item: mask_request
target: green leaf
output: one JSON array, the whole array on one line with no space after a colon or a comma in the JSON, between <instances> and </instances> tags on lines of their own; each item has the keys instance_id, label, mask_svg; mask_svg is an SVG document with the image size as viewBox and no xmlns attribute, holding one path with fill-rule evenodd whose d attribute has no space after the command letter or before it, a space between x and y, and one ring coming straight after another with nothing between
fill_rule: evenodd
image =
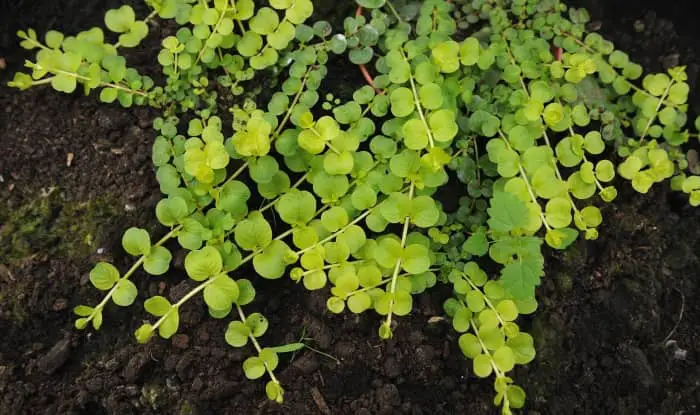
<instances>
[{"instance_id":1,"label":"green leaf","mask_svg":"<svg viewBox=\"0 0 700 415\"><path fill-rule=\"evenodd\" d=\"M643 80L643 87L653 95L658 97L664 94L664 93L669 86L671 82L670 78L665 73L660 73L658 74L651 74L646 76Z\"/></svg>"},{"instance_id":2,"label":"green leaf","mask_svg":"<svg viewBox=\"0 0 700 415\"><path fill-rule=\"evenodd\" d=\"M144 307L147 312L157 317L161 317L169 312L171 308L171 304L165 297L159 296L155 296L147 299L144 303Z\"/></svg>"},{"instance_id":3,"label":"green leaf","mask_svg":"<svg viewBox=\"0 0 700 415\"><path fill-rule=\"evenodd\" d=\"M470 333L465 333L459 337L458 342L460 349L465 356L472 359L481 354L482 348L478 338L474 335Z\"/></svg>"},{"instance_id":4,"label":"green leaf","mask_svg":"<svg viewBox=\"0 0 700 415\"><path fill-rule=\"evenodd\" d=\"M237 348L242 347L246 345L251 334L250 328L240 321L234 321L229 323L228 327L225 333L225 339L226 343L232 346Z\"/></svg>"},{"instance_id":5,"label":"green leaf","mask_svg":"<svg viewBox=\"0 0 700 415\"><path fill-rule=\"evenodd\" d=\"M242 182L234 180L227 183L220 188L219 196L216 204L216 208L221 209L231 214L233 218L240 220L248 213L247 202L251 195L249 188Z\"/></svg>"},{"instance_id":6,"label":"green leaf","mask_svg":"<svg viewBox=\"0 0 700 415\"><path fill-rule=\"evenodd\" d=\"M476 64L479 60L480 47L478 39L474 37L469 37L462 42L459 52L462 65L467 66L472 66Z\"/></svg>"},{"instance_id":7,"label":"green leaf","mask_svg":"<svg viewBox=\"0 0 700 415\"><path fill-rule=\"evenodd\" d=\"M379 206L379 211L384 219L391 223L397 223L402 222L405 218L411 214L412 202L408 197L408 196L402 193L395 192L390 194L388 198Z\"/></svg>"},{"instance_id":8,"label":"green leaf","mask_svg":"<svg viewBox=\"0 0 700 415\"><path fill-rule=\"evenodd\" d=\"M403 259L402 264L402 268L407 272L411 274L419 274L426 271L430 268L431 263L429 255L429 251L427 247L421 244L409 244L404 250L402 256Z\"/></svg>"},{"instance_id":9,"label":"green leaf","mask_svg":"<svg viewBox=\"0 0 700 415\"><path fill-rule=\"evenodd\" d=\"M529 220L529 211L526 205L516 196L510 193L504 192L497 192L491 199L490 206L487 210L489 217L488 224L491 229L497 232L508 232L526 226Z\"/></svg>"},{"instance_id":10,"label":"green leaf","mask_svg":"<svg viewBox=\"0 0 700 415\"><path fill-rule=\"evenodd\" d=\"M437 43L431 50L433 58L440 68L441 72L448 73L452 73L458 70L460 65L460 45L456 42L452 40Z\"/></svg>"},{"instance_id":11,"label":"green leaf","mask_svg":"<svg viewBox=\"0 0 700 415\"><path fill-rule=\"evenodd\" d=\"M288 8L292 6L295 2L294 0L270 0L269 2L272 7L279 10L283 10Z\"/></svg>"},{"instance_id":12,"label":"green leaf","mask_svg":"<svg viewBox=\"0 0 700 415\"><path fill-rule=\"evenodd\" d=\"M377 202L377 194L375 190L370 185L362 183L356 186L351 196L351 201L354 208L360 210L365 210L370 208L374 206Z\"/></svg>"},{"instance_id":13,"label":"green leaf","mask_svg":"<svg viewBox=\"0 0 700 415\"><path fill-rule=\"evenodd\" d=\"M415 105L411 90L405 87L400 87L391 92L390 96L391 110L392 114L397 117L405 117L409 115L414 111Z\"/></svg>"},{"instance_id":14,"label":"green leaf","mask_svg":"<svg viewBox=\"0 0 700 415\"><path fill-rule=\"evenodd\" d=\"M571 208L571 204L568 198L562 197L556 197L547 202L545 210L545 216L548 223L555 228L562 228L567 226L572 222Z\"/></svg>"},{"instance_id":15,"label":"green leaf","mask_svg":"<svg viewBox=\"0 0 700 415\"><path fill-rule=\"evenodd\" d=\"M439 142L448 142L454 138L457 134L459 129L455 118L455 114L453 111L445 109L441 109L431 113L428 117L428 123L433 134L434 139Z\"/></svg>"},{"instance_id":16,"label":"green leaf","mask_svg":"<svg viewBox=\"0 0 700 415\"><path fill-rule=\"evenodd\" d=\"M466 296L466 302L469 309L471 311L474 313L477 313L483 310L485 306L484 295L478 290L470 290Z\"/></svg>"},{"instance_id":17,"label":"green leaf","mask_svg":"<svg viewBox=\"0 0 700 415\"><path fill-rule=\"evenodd\" d=\"M100 91L100 95L99 98L101 102L107 103L111 103L115 101L117 99L118 95L118 90L114 88L109 88L105 87Z\"/></svg>"},{"instance_id":18,"label":"green leaf","mask_svg":"<svg viewBox=\"0 0 700 415\"><path fill-rule=\"evenodd\" d=\"M224 274L215 278L213 282L205 287L203 294L204 300L208 307L215 310L227 310L231 308L232 303L237 301L239 294L239 287L236 282L226 275Z\"/></svg>"},{"instance_id":19,"label":"green leaf","mask_svg":"<svg viewBox=\"0 0 700 415\"><path fill-rule=\"evenodd\" d=\"M493 354L493 361L497 368L503 372L507 372L513 369L515 362L515 356L513 352L510 348L506 346L502 346L496 350Z\"/></svg>"},{"instance_id":20,"label":"green leaf","mask_svg":"<svg viewBox=\"0 0 700 415\"><path fill-rule=\"evenodd\" d=\"M268 222L259 211L254 211L249 214L248 218L238 223L234 231L234 237L237 245L242 249L250 251L254 251L265 247L271 243L272 239L272 230Z\"/></svg>"},{"instance_id":21,"label":"green leaf","mask_svg":"<svg viewBox=\"0 0 700 415\"><path fill-rule=\"evenodd\" d=\"M471 311L466 307L460 307L455 313L453 317L452 324L456 332L463 333L470 329L471 319L473 315Z\"/></svg>"},{"instance_id":22,"label":"green leaf","mask_svg":"<svg viewBox=\"0 0 700 415\"><path fill-rule=\"evenodd\" d=\"M269 400L277 402L278 404L282 404L284 401L284 390L278 381L271 380L266 383L265 391L267 396Z\"/></svg>"},{"instance_id":23,"label":"green leaf","mask_svg":"<svg viewBox=\"0 0 700 415\"><path fill-rule=\"evenodd\" d=\"M154 331L154 327L150 324L143 324L136 330L134 334L136 338L137 342L143 344L148 342L153 335Z\"/></svg>"},{"instance_id":24,"label":"green leaf","mask_svg":"<svg viewBox=\"0 0 700 415\"><path fill-rule=\"evenodd\" d=\"M156 206L156 215L160 223L166 226L173 226L179 223L188 213L188 209L187 204L184 199L178 196L162 199Z\"/></svg>"},{"instance_id":25,"label":"green leaf","mask_svg":"<svg viewBox=\"0 0 700 415\"><path fill-rule=\"evenodd\" d=\"M275 207L281 218L284 222L293 226L302 226L309 222L316 214L316 199L310 192L293 189L281 196Z\"/></svg>"},{"instance_id":26,"label":"green leaf","mask_svg":"<svg viewBox=\"0 0 700 415\"><path fill-rule=\"evenodd\" d=\"M344 34L336 34L331 38L329 43L330 49L333 53L337 54L341 54L345 52L347 47L347 40Z\"/></svg>"},{"instance_id":27,"label":"green leaf","mask_svg":"<svg viewBox=\"0 0 700 415\"><path fill-rule=\"evenodd\" d=\"M463 250L473 255L480 256L485 255L488 251L489 246L488 241L485 230L481 229L470 236L465 242L462 247Z\"/></svg>"},{"instance_id":28,"label":"green leaf","mask_svg":"<svg viewBox=\"0 0 700 415\"><path fill-rule=\"evenodd\" d=\"M327 278L325 271L319 270L317 271L313 271L303 276L303 282L306 289L311 291L320 289L326 286Z\"/></svg>"},{"instance_id":29,"label":"green leaf","mask_svg":"<svg viewBox=\"0 0 700 415\"><path fill-rule=\"evenodd\" d=\"M395 266L396 262L402 256L402 250L400 242L392 238L384 238L379 241L374 251L374 258L381 267L386 268L391 268Z\"/></svg>"},{"instance_id":30,"label":"green leaf","mask_svg":"<svg viewBox=\"0 0 700 415\"><path fill-rule=\"evenodd\" d=\"M369 63L374 55L374 52L372 48L368 46L363 47L351 49L348 55L351 62L356 65L361 65Z\"/></svg>"},{"instance_id":31,"label":"green leaf","mask_svg":"<svg viewBox=\"0 0 700 415\"><path fill-rule=\"evenodd\" d=\"M110 290L119 279L120 277L119 271L111 264L104 262L98 262L93 268L90 273L90 281L98 290L105 291Z\"/></svg>"},{"instance_id":32,"label":"green leaf","mask_svg":"<svg viewBox=\"0 0 700 415\"><path fill-rule=\"evenodd\" d=\"M578 232L574 229L570 228L564 228L560 229L554 229L547 231L545 238L546 241L549 246L556 249L562 250L566 248L575 241L578 236Z\"/></svg>"},{"instance_id":33,"label":"green leaf","mask_svg":"<svg viewBox=\"0 0 700 415\"><path fill-rule=\"evenodd\" d=\"M246 31L239 41L236 47L241 56L249 58L254 56L259 53L263 45L263 41L261 36L257 33L251 30Z\"/></svg>"},{"instance_id":34,"label":"green leaf","mask_svg":"<svg viewBox=\"0 0 700 415\"><path fill-rule=\"evenodd\" d=\"M51 78L51 85L55 90L59 92L72 93L76 89L77 85L77 81L75 77L65 74L59 74Z\"/></svg>"},{"instance_id":35,"label":"green leaf","mask_svg":"<svg viewBox=\"0 0 700 415\"><path fill-rule=\"evenodd\" d=\"M263 252L257 255L253 259L253 265L256 272L265 279L277 279L284 275L287 265L296 262L296 254L291 250L287 244L279 240L274 240L264 248Z\"/></svg>"},{"instance_id":36,"label":"green leaf","mask_svg":"<svg viewBox=\"0 0 700 415\"><path fill-rule=\"evenodd\" d=\"M338 242L347 246L351 254L355 254L364 246L367 241L367 237L363 228L357 225L349 225L337 238Z\"/></svg>"},{"instance_id":37,"label":"green leaf","mask_svg":"<svg viewBox=\"0 0 700 415\"><path fill-rule=\"evenodd\" d=\"M507 340L507 345L514 353L515 363L520 364L526 364L531 362L535 358L534 340L529 334L521 332L516 336Z\"/></svg>"},{"instance_id":38,"label":"green leaf","mask_svg":"<svg viewBox=\"0 0 700 415\"><path fill-rule=\"evenodd\" d=\"M279 169L279 165L273 157L266 155L253 160L249 160L249 166L248 170L251 178L257 183L261 184L268 183L274 178Z\"/></svg>"},{"instance_id":39,"label":"green leaf","mask_svg":"<svg viewBox=\"0 0 700 415\"><path fill-rule=\"evenodd\" d=\"M291 7L287 8L285 16L292 24L298 25L302 23L312 15L313 11L313 3L309 0L296 0L292 3Z\"/></svg>"},{"instance_id":40,"label":"green leaf","mask_svg":"<svg viewBox=\"0 0 700 415\"><path fill-rule=\"evenodd\" d=\"M104 18L105 24L110 31L118 33L123 33L129 31L135 23L135 14L131 6L125 5L117 9L112 9L107 11Z\"/></svg>"},{"instance_id":41,"label":"green leaf","mask_svg":"<svg viewBox=\"0 0 700 415\"><path fill-rule=\"evenodd\" d=\"M365 292L362 292L351 295L347 300L347 306L349 310L353 313L357 314L361 313L370 308L372 304L372 300L370 296Z\"/></svg>"},{"instance_id":42,"label":"green leaf","mask_svg":"<svg viewBox=\"0 0 700 415\"><path fill-rule=\"evenodd\" d=\"M249 22L250 29L259 34L264 35L268 35L272 34L279 24L279 15L272 9L267 7L263 7L258 10L256 14Z\"/></svg>"},{"instance_id":43,"label":"green leaf","mask_svg":"<svg viewBox=\"0 0 700 415\"><path fill-rule=\"evenodd\" d=\"M352 171L354 164L353 154L349 151L344 151L339 153L327 152L324 157L324 168L327 173L333 175L343 175L348 174Z\"/></svg>"},{"instance_id":44,"label":"green leaf","mask_svg":"<svg viewBox=\"0 0 700 415\"><path fill-rule=\"evenodd\" d=\"M409 314L412 308L413 303L413 299L410 293L405 291L397 291L394 295L394 300L393 311L395 315L400 316L404 316Z\"/></svg>"},{"instance_id":45,"label":"green leaf","mask_svg":"<svg viewBox=\"0 0 700 415\"><path fill-rule=\"evenodd\" d=\"M263 376L266 370L264 361L258 357L250 357L243 362L243 368L245 375L248 379L253 380L257 379Z\"/></svg>"},{"instance_id":46,"label":"green leaf","mask_svg":"<svg viewBox=\"0 0 700 415\"><path fill-rule=\"evenodd\" d=\"M544 275L543 262L539 259L520 259L505 265L501 272L501 280L505 289L509 292L516 298L520 299L534 297L535 287L540 284L540 278ZM561 230L555 230L550 232L555 232Z\"/></svg>"},{"instance_id":47,"label":"green leaf","mask_svg":"<svg viewBox=\"0 0 700 415\"><path fill-rule=\"evenodd\" d=\"M508 322L513 321L517 318L518 314L518 310L516 304L511 300L502 300L496 305L496 310L499 314L503 320Z\"/></svg>"},{"instance_id":48,"label":"green leaf","mask_svg":"<svg viewBox=\"0 0 700 415\"><path fill-rule=\"evenodd\" d=\"M201 249L189 252L185 258L185 268L189 277L196 281L203 281L210 277L218 275L222 272L223 262L221 255L217 249L211 246L207 246Z\"/></svg>"},{"instance_id":49,"label":"green leaf","mask_svg":"<svg viewBox=\"0 0 700 415\"><path fill-rule=\"evenodd\" d=\"M383 7L386 2L386 0L356 0L356 3L360 6L364 8L373 9Z\"/></svg>"},{"instance_id":50,"label":"green leaf","mask_svg":"<svg viewBox=\"0 0 700 415\"><path fill-rule=\"evenodd\" d=\"M82 317L87 317L93 314L93 313L95 309L92 307L87 306L83 305L78 305L80 306L76 306L73 310L74 314L75 314Z\"/></svg>"},{"instance_id":51,"label":"green leaf","mask_svg":"<svg viewBox=\"0 0 700 415\"><path fill-rule=\"evenodd\" d=\"M596 131L592 131L587 133L584 139L584 147L586 150L588 152L595 155L601 154L605 149L605 145L600 133Z\"/></svg>"},{"instance_id":52,"label":"green leaf","mask_svg":"<svg viewBox=\"0 0 700 415\"><path fill-rule=\"evenodd\" d=\"M170 263L172 259L172 255L168 249L162 246L153 247L144 259L144 268L150 275L163 275L169 268Z\"/></svg>"},{"instance_id":53,"label":"green leaf","mask_svg":"<svg viewBox=\"0 0 700 415\"><path fill-rule=\"evenodd\" d=\"M329 311L333 313L338 314L342 312L344 310L345 306L345 301L343 301L343 299L336 297L330 297L327 301L326 305Z\"/></svg>"},{"instance_id":54,"label":"green leaf","mask_svg":"<svg viewBox=\"0 0 700 415\"><path fill-rule=\"evenodd\" d=\"M177 308L172 308L159 327L159 335L163 338L167 339L173 336L177 331L179 327L179 312Z\"/></svg>"},{"instance_id":55,"label":"green leaf","mask_svg":"<svg viewBox=\"0 0 700 415\"><path fill-rule=\"evenodd\" d=\"M120 279L117 283L112 298L115 304L125 307L131 305L134 301L138 293L137 287L134 284L134 283L127 279Z\"/></svg>"},{"instance_id":56,"label":"green leaf","mask_svg":"<svg viewBox=\"0 0 700 415\"><path fill-rule=\"evenodd\" d=\"M346 210L343 207L335 206L324 212L321 216L321 222L328 232L335 232L348 224L349 220L349 217Z\"/></svg>"},{"instance_id":57,"label":"green leaf","mask_svg":"<svg viewBox=\"0 0 700 415\"><path fill-rule=\"evenodd\" d=\"M624 179L632 180L635 176L642 168L644 166L644 162L638 157L634 156L630 156L622 163L618 167L618 172Z\"/></svg>"},{"instance_id":58,"label":"green leaf","mask_svg":"<svg viewBox=\"0 0 700 415\"><path fill-rule=\"evenodd\" d=\"M421 120L414 118L407 121L404 124L402 128L402 134L406 147L412 150L421 150L427 147L429 142L428 132Z\"/></svg>"},{"instance_id":59,"label":"green leaf","mask_svg":"<svg viewBox=\"0 0 700 415\"><path fill-rule=\"evenodd\" d=\"M488 377L492 373L491 358L485 354L479 354L473 358L473 370L476 376L483 378Z\"/></svg>"},{"instance_id":60,"label":"green leaf","mask_svg":"<svg viewBox=\"0 0 700 415\"><path fill-rule=\"evenodd\" d=\"M245 325L250 329L250 333L255 337L260 337L265 334L267 330L269 325L268 321L262 314L258 313L252 313L246 318Z\"/></svg>"},{"instance_id":61,"label":"green leaf","mask_svg":"<svg viewBox=\"0 0 700 415\"><path fill-rule=\"evenodd\" d=\"M479 316L482 323L479 334L479 336L487 350L496 350L502 347L505 343L504 334L497 326L498 319L494 316L493 321L489 324L483 319L483 315L491 313L491 310L487 310Z\"/></svg>"},{"instance_id":62,"label":"green leaf","mask_svg":"<svg viewBox=\"0 0 700 415\"><path fill-rule=\"evenodd\" d=\"M602 182L607 182L612 181L615 176L615 170L614 166L612 162L608 160L600 160L596 165L595 170L595 174L598 180Z\"/></svg>"}]
</instances>

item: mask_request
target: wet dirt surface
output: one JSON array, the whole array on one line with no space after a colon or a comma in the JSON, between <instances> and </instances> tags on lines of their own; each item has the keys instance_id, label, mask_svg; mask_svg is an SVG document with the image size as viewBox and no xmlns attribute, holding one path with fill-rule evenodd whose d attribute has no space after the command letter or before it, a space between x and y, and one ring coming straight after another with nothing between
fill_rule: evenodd
<instances>
[{"instance_id":1,"label":"wet dirt surface","mask_svg":"<svg viewBox=\"0 0 700 415\"><path fill-rule=\"evenodd\" d=\"M222 338L227 322L209 319L200 300L190 302L182 312L180 333L169 341L156 339L147 345L136 345L132 333L146 315L141 306L144 294L176 295L188 287L180 261L169 275L158 279L139 272L134 277L142 297L129 309L108 306L103 327L98 333L73 330L71 310L76 304L99 302L99 293L87 284L87 274L96 260L109 260L124 269L130 262L119 246L122 231L130 226L142 226L162 235L152 211L160 196L150 160L152 110L122 108L99 104L94 97L58 94L44 87L20 93L4 85L27 55L15 46L14 31L31 25L40 32L55 27L70 33L100 23L103 12L120 1L32 1L0 2L0 54L9 68L0 71L0 328L0 414L256 414L260 413L333 414L493 414L491 380L478 380L456 346L456 334L445 322L427 323L442 312L441 303L450 293L443 288L418 297L411 317L403 317L392 341L382 342L376 337L377 316L328 315L323 293L308 293L288 280L255 282L259 295L249 309L268 315L271 330L262 339L267 345L296 341L304 330L316 348L334 359L307 350L282 360L278 374L287 391L283 406L266 402L263 383L245 380L240 364L250 351L230 348ZM700 214L662 185L642 197L623 184L619 199L603 211L605 220L598 241L580 241L569 251L546 257L546 279L538 294L540 309L534 318L523 323L536 336L538 356L532 364L516 371L515 378L528 392L528 414L694 414L700 404L700 298L699 294ZM691 84L698 79L699 33L678 10L671 8L651 14L656 6L589 0L579 2L589 7L602 32L647 69L660 70L675 62L688 64ZM129 54L129 63L147 68L154 49ZM635 21L643 21L645 30L635 31Z\"/></svg>"}]
</instances>

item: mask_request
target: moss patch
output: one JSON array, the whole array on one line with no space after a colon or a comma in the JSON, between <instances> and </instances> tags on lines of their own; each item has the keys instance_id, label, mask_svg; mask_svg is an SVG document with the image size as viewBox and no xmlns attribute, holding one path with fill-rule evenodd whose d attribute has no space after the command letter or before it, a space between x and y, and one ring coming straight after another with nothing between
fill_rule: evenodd
<instances>
[{"instance_id":1,"label":"moss patch","mask_svg":"<svg viewBox=\"0 0 700 415\"><path fill-rule=\"evenodd\" d=\"M18 265L21 261L39 256L47 257L58 255L70 258L85 257L96 249L96 244L100 239L101 225L118 213L117 202L109 198L83 201L67 201L63 193L58 188L37 196L20 206L11 206L9 201L0 202L0 258L3 258L3 263L9 266Z\"/></svg>"}]
</instances>

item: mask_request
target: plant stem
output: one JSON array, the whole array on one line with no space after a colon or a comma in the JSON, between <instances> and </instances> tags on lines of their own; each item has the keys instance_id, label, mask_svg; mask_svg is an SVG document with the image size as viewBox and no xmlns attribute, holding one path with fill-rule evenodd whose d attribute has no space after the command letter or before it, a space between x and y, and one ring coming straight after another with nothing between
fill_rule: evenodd
<instances>
[{"instance_id":1,"label":"plant stem","mask_svg":"<svg viewBox=\"0 0 700 415\"><path fill-rule=\"evenodd\" d=\"M87 321L92 320L95 315L95 311L102 310L107 303L112 297L118 286L116 283L108 292L105 296L102 301L95 306L92 314L88 317ZM120 279L121 280L127 279L142 265L145 260L146 256L142 255L127 271ZM178 226L174 228L153 245L154 247L158 247L174 236L182 229L182 225L178 225Z\"/></svg>"},{"instance_id":2,"label":"plant stem","mask_svg":"<svg viewBox=\"0 0 700 415\"><path fill-rule=\"evenodd\" d=\"M268 210L274 206L280 199L282 195L276 197L271 201L258 210L261 212L264 212ZM308 175L308 173L306 173L299 179L290 187L290 190L295 189L301 185L306 179Z\"/></svg>"},{"instance_id":3,"label":"plant stem","mask_svg":"<svg viewBox=\"0 0 700 415\"><path fill-rule=\"evenodd\" d=\"M561 32L561 34L567 37L572 39L580 46L590 53L602 55L603 54L599 52L587 45L579 39L572 34L567 32ZM626 79L624 80L630 87L636 91L644 94L649 97L656 99L657 98L644 89L639 87L633 83ZM664 105L672 107L676 109L680 108L679 106L671 102L664 102L664 99L660 100ZM616 68L611 67L617 76L623 76L618 73Z\"/></svg>"},{"instance_id":4,"label":"plant stem","mask_svg":"<svg viewBox=\"0 0 700 415\"><path fill-rule=\"evenodd\" d=\"M50 83L55 77L56 76L51 76L53 77L46 78L32 82L32 86L35 86Z\"/></svg>"},{"instance_id":5,"label":"plant stem","mask_svg":"<svg viewBox=\"0 0 700 415\"><path fill-rule=\"evenodd\" d=\"M390 10L391 12L399 22L403 22L403 20L393 5L389 0L387 0L385 4Z\"/></svg>"},{"instance_id":6,"label":"plant stem","mask_svg":"<svg viewBox=\"0 0 700 415\"><path fill-rule=\"evenodd\" d=\"M281 133L289 119L291 115L294 108L298 102L303 91L309 75L311 69L307 69L306 73L302 79L301 84L290 105L286 112L284 117L275 131L272 139L276 138Z\"/></svg>"},{"instance_id":7,"label":"plant stem","mask_svg":"<svg viewBox=\"0 0 700 415\"><path fill-rule=\"evenodd\" d=\"M329 264L322 267L304 271L301 276L305 276L310 274L314 272L326 270L330 269L335 268L349 264L354 264L367 262L364 260L356 260L354 261L348 261L341 263Z\"/></svg>"},{"instance_id":8,"label":"plant stem","mask_svg":"<svg viewBox=\"0 0 700 415\"><path fill-rule=\"evenodd\" d=\"M144 92L131 89L117 84L109 83L104 82L100 81L100 86L113 88L124 91L129 93L146 97L149 95ZM50 68L43 68L49 71L58 74L73 77L85 81L90 81L91 79L85 76L70 72L58 69ZM39 64L39 68L42 68Z\"/></svg>"},{"instance_id":9,"label":"plant stem","mask_svg":"<svg viewBox=\"0 0 700 415\"><path fill-rule=\"evenodd\" d=\"M532 202L537 204L537 198L532 188L529 180L527 174L523 168L522 163L518 162L518 167L520 175L524 182L531 198ZM543 212L540 209L540 217L543 224L548 231L552 229L547 222ZM512 150L510 144L501 130L499 128L499 134L508 147L508 148Z\"/></svg>"},{"instance_id":10,"label":"plant stem","mask_svg":"<svg viewBox=\"0 0 700 415\"><path fill-rule=\"evenodd\" d=\"M345 226L339 230L320 241L312 245L297 252L297 255L301 255L306 252L333 239L339 235L351 226L356 224L370 214L374 209L368 209L352 221Z\"/></svg>"},{"instance_id":11,"label":"plant stem","mask_svg":"<svg viewBox=\"0 0 700 415\"><path fill-rule=\"evenodd\" d=\"M386 324L387 328L391 328L392 315L393 313L394 298L399 272L401 268L402 259L400 256L396 261L396 262L391 280L389 293L392 295L389 304L389 311L387 315ZM405 216L400 244L402 251L405 247L410 221L410 216ZM409 200L413 200L414 190L414 184L412 181L409 188L409 194L408 196Z\"/></svg>"},{"instance_id":12,"label":"plant stem","mask_svg":"<svg viewBox=\"0 0 700 415\"><path fill-rule=\"evenodd\" d=\"M494 311L501 326L505 326L505 321L503 321L500 314L488 298L478 286L476 286L466 274L462 273L462 277L469 283L473 290L475 290L479 292L487 305Z\"/></svg>"},{"instance_id":13,"label":"plant stem","mask_svg":"<svg viewBox=\"0 0 700 415\"><path fill-rule=\"evenodd\" d=\"M644 140L648 132L654 121L657 117L660 109L663 104L665 99L668 95L672 85L673 85L674 81L675 80L671 79L667 87L659 100L654 112L654 116L650 118L645 127L645 129L639 140L641 145Z\"/></svg>"},{"instance_id":14,"label":"plant stem","mask_svg":"<svg viewBox=\"0 0 700 415\"><path fill-rule=\"evenodd\" d=\"M430 128L425 117L420 100L418 93L412 73L409 74L409 79L413 95L413 97L419 116L428 135L430 149L434 147L434 139ZM403 58L406 63L410 65L407 58L403 52L401 52Z\"/></svg>"},{"instance_id":15,"label":"plant stem","mask_svg":"<svg viewBox=\"0 0 700 415\"><path fill-rule=\"evenodd\" d=\"M240 174L242 174L249 165L249 161L247 161L241 165L220 187L219 185L219 189L220 189L231 181L236 179Z\"/></svg>"},{"instance_id":16,"label":"plant stem","mask_svg":"<svg viewBox=\"0 0 700 415\"><path fill-rule=\"evenodd\" d=\"M603 190L603 186L602 185L594 174L594 180L597 188L601 191ZM585 152L582 152L582 157L584 161L585 162L589 162L585 154ZM569 131L572 136L576 133L575 132L571 126L569 126ZM569 197L576 212L578 212L578 211L573 203L573 200Z\"/></svg>"},{"instance_id":17,"label":"plant stem","mask_svg":"<svg viewBox=\"0 0 700 415\"><path fill-rule=\"evenodd\" d=\"M256 338L250 333L248 336L258 353L259 354L261 353L262 349L259 344ZM267 372L270 377L272 381L278 384L280 383L275 376L273 372L269 367L266 362L263 361ZM246 323L246 317L240 305L236 304L236 308L241 322Z\"/></svg>"},{"instance_id":18,"label":"plant stem","mask_svg":"<svg viewBox=\"0 0 700 415\"><path fill-rule=\"evenodd\" d=\"M211 37L216 33L220 25L224 18L229 6L230 1L226 1L223 9L218 20L205 41L203 42L202 47L195 61L194 65L197 65L206 49L206 44Z\"/></svg>"},{"instance_id":19,"label":"plant stem","mask_svg":"<svg viewBox=\"0 0 700 415\"><path fill-rule=\"evenodd\" d=\"M479 334L475 320L470 318L471 325L478 340L481 346L483 353L489 357L490 363L495 374L497 378L502 378L506 375L496 366L491 354L488 349L483 342L483 341ZM507 408L510 406L507 394L503 394L503 407Z\"/></svg>"}]
</instances>

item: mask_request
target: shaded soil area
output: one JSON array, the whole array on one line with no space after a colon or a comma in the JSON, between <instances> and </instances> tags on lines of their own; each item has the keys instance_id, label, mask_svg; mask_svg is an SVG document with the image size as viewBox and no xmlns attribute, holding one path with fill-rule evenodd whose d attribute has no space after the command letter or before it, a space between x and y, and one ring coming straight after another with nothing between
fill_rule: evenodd
<instances>
[{"instance_id":1,"label":"shaded soil area","mask_svg":"<svg viewBox=\"0 0 700 415\"><path fill-rule=\"evenodd\" d=\"M323 293L310 294L289 281L257 281L258 297L249 309L269 316L271 328L262 340L271 345L297 340L303 332L312 339L311 345L332 358L306 350L283 360L277 373L288 391L284 405L271 404L264 398L263 383L244 380L240 362L251 352L227 347L222 336L227 322L209 319L200 300L191 302L182 312L180 333L170 341L156 340L147 345L136 345L132 333L146 315L139 303L125 310L109 306L100 333L74 331L72 306L99 302L99 294L87 283L87 274L96 260L110 260L123 269L131 264L120 248L121 231L135 224L162 233L152 213L159 196L150 161L152 111L99 105L94 97L58 94L44 87L20 93L4 85L27 55L14 46L16 29L31 26L41 32L53 27L70 33L100 22L104 11L121 3L113 0L0 1L0 54L9 68L0 72L0 373L0 414L263 414L493 414L491 381L477 379L457 348L455 332L444 322L428 323L429 318L441 315L441 303L450 293L440 289L418 297L413 315L402 319L392 341L382 342L376 337L377 316L328 315ZM522 323L536 335L538 358L514 375L527 392L529 414L691 414L700 411L700 260L700 214L662 185L642 197L623 184L619 200L604 209L605 222L598 241L580 241L568 252L547 255L547 277L538 294L542 305L533 319ZM603 32L648 69L658 70L677 61L689 65L691 82L697 83L700 48L698 30L680 9L620 1L583 0ZM183 276L181 257L176 258L175 271L159 279L138 272L133 279L142 293L178 296L189 284ZM155 55L149 48L129 55L130 64L145 67ZM633 29L637 19L645 24L640 33ZM144 11L141 1L128 1Z\"/></svg>"}]
</instances>

